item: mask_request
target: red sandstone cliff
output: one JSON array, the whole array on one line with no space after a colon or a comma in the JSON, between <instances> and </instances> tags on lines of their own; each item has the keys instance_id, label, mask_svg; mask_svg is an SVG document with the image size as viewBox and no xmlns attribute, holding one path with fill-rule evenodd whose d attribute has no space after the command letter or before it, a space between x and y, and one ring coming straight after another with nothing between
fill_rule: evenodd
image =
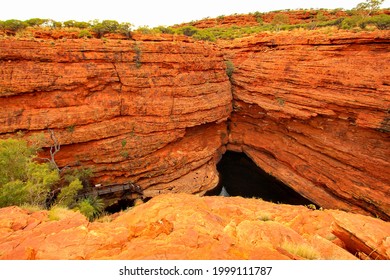
<instances>
[{"instance_id":1,"label":"red sandstone cliff","mask_svg":"<svg viewBox=\"0 0 390 280\"><path fill-rule=\"evenodd\" d=\"M272 34L265 34L233 41L224 47L234 65L233 83L234 111L231 118L228 149L243 151L253 159L256 164L314 202L326 208L335 208L377 215L388 220L390 216L390 143L389 139L390 77L390 31L371 33L348 33L326 34L319 32L295 32Z\"/></svg>"},{"instance_id":2,"label":"red sandstone cliff","mask_svg":"<svg viewBox=\"0 0 390 280\"><path fill-rule=\"evenodd\" d=\"M231 111L231 87L225 72L222 54L214 45L190 42L186 37L174 36L147 37L139 35L136 41L121 40L75 39L62 40L40 39L23 40L15 39L0 39L0 137L12 136L18 131L24 132L26 138L42 133L46 135L45 147L52 145L47 128L53 129L61 145L61 151L55 156L59 167L90 167L94 172L94 181L104 185L129 181L136 182L144 188L148 197L161 192L172 191L201 193L215 186L218 180L215 166L227 141L226 121Z\"/></svg>"},{"instance_id":3,"label":"red sandstone cliff","mask_svg":"<svg viewBox=\"0 0 390 280\"><path fill-rule=\"evenodd\" d=\"M0 39L0 107L0 135L4 138L21 131L28 137L42 133L46 135L46 148L51 144L47 129L53 129L62 145L56 159L60 166L91 167L95 173L94 182L106 184L132 181L144 188L146 197L165 192L203 193L217 184L216 163L226 148L245 152L263 169L322 207L341 209L379 216L384 219L390 220L389 110L390 106L389 31L365 33L335 32L297 32L266 34L215 44L198 43L179 36L139 37L134 41L113 39L101 40ZM232 61L235 68L231 85L225 72L224 59ZM228 126L225 120L230 116Z\"/></svg>"}]
</instances>

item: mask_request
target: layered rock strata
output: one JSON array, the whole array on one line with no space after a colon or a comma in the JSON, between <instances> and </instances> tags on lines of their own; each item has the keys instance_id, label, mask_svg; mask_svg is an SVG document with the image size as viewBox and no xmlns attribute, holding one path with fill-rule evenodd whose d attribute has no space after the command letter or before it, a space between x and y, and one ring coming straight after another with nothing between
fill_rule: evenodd
<instances>
[{"instance_id":1,"label":"layered rock strata","mask_svg":"<svg viewBox=\"0 0 390 280\"><path fill-rule=\"evenodd\" d=\"M156 197L144 204L96 222L90 223L81 214L66 210L29 212L16 207L0 208L0 259L172 259L267 259L276 260L305 259L351 260L362 259L390 259L389 223L375 218L334 210L314 211L302 206L275 204L256 199L246 199L238 197L201 197L185 194L167 194Z\"/></svg>"},{"instance_id":2,"label":"layered rock strata","mask_svg":"<svg viewBox=\"0 0 390 280\"><path fill-rule=\"evenodd\" d=\"M322 207L342 209L363 213L377 215L385 219L390 219L390 143L389 139L390 71L389 32L365 33L339 33L335 35L318 32L305 33L299 32L264 34L239 40L225 46L228 57L234 63L233 82L234 110L231 118L228 149L245 152L262 169L278 178L304 196Z\"/></svg>"},{"instance_id":3,"label":"layered rock strata","mask_svg":"<svg viewBox=\"0 0 390 280\"><path fill-rule=\"evenodd\" d=\"M2 138L12 136L21 131L26 139L35 139L43 135L43 146L47 149L53 144L48 129L53 131L62 149L54 157L59 167L90 168L94 171L94 182L106 185L130 182L138 183L149 196L168 191L182 191L192 193L202 193L217 184L218 178L215 167L227 141L227 131L225 122L231 111L231 87L225 71L222 54L214 45L190 42L186 37L172 36L138 36L137 40L66 39L62 40L33 39L29 40L5 39L0 41L0 133ZM47 151L41 157L49 157Z\"/></svg>"},{"instance_id":4,"label":"layered rock strata","mask_svg":"<svg viewBox=\"0 0 390 280\"><path fill-rule=\"evenodd\" d=\"M216 45L191 41L187 38L173 35L134 36L135 40L103 39L24 39L0 39L0 107L0 134L2 138L13 136L20 130L26 139L37 139L42 133L45 152L41 157L49 157L47 150L53 144L48 129L53 130L62 147L55 159L59 166L72 168L89 167L94 171L94 182L107 186L131 181L141 186L148 197L167 192L185 192L202 194L218 184L216 164L225 149L244 152L260 167L315 203L325 208L335 208L378 216L390 220L390 143L389 139L390 77L389 31L350 33L326 29L326 31L265 33ZM230 60L234 68L231 81L226 77L224 60Z\"/></svg>"}]
</instances>

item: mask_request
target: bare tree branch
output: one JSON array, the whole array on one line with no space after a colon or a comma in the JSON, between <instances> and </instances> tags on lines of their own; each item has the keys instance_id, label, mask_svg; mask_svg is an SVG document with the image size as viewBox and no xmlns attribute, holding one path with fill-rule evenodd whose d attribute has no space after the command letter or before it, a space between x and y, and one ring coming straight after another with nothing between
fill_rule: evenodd
<instances>
[{"instance_id":1,"label":"bare tree branch","mask_svg":"<svg viewBox=\"0 0 390 280\"><path fill-rule=\"evenodd\" d=\"M50 136L53 142L53 144L50 148L50 153L51 159L49 160L53 167L60 171L60 169L57 164L55 160L55 156L60 150L61 146L58 140L55 135L54 131L50 129L48 129L50 133Z\"/></svg>"}]
</instances>

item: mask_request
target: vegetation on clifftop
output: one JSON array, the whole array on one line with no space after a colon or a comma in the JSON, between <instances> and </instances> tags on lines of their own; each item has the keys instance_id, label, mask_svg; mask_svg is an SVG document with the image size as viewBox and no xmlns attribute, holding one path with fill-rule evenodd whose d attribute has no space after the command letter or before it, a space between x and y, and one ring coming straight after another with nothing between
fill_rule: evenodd
<instances>
[{"instance_id":1,"label":"vegetation on clifftop","mask_svg":"<svg viewBox=\"0 0 390 280\"><path fill-rule=\"evenodd\" d=\"M226 16L220 16L214 19L206 19L172 27L160 26L153 28L144 26L132 31L133 25L127 22L123 23L119 23L114 20L95 20L87 22L71 20L60 22L49 19L44 19L34 18L24 21L13 19L4 21L0 21L0 35L11 36L21 34L20 36L28 36L28 33L34 37L31 30L35 29L39 29L51 31L56 30L77 34L76 38L101 38L109 34L118 34L124 39L131 39L133 33L150 34L175 34L188 36L196 40L216 41L218 39L228 40L243 37L262 32L270 32L285 31L297 29L305 29L310 30L328 27L355 31L376 29L385 30L390 30L390 16L388 10L379 10L383 0L367 0L359 4L353 10L341 10L343 9L329 10L324 9L316 10L298 10L296 11L284 10L267 13L256 12L251 14L230 16L230 21L233 17L233 22L225 21ZM252 18L252 21L248 24L239 25L239 19L234 21L235 16L238 18ZM205 27L201 24L205 21L210 22ZM298 15L298 19L293 17Z\"/></svg>"}]
</instances>

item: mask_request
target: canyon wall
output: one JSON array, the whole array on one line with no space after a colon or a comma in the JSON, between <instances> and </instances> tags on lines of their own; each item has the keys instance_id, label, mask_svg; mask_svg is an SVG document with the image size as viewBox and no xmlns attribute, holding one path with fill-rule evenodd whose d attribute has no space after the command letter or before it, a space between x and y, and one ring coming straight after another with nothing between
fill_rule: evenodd
<instances>
[{"instance_id":1,"label":"canyon wall","mask_svg":"<svg viewBox=\"0 0 390 280\"><path fill-rule=\"evenodd\" d=\"M290 33L266 34L234 41L234 43L225 45L227 56L234 63L234 72L232 76L234 101L234 111L231 117L228 150L243 151L260 167L317 204L327 208L335 208L377 215L388 220L390 216L390 144L389 140L390 72L389 32L367 33L341 33L335 34L291 32Z\"/></svg>"},{"instance_id":2,"label":"canyon wall","mask_svg":"<svg viewBox=\"0 0 390 280\"><path fill-rule=\"evenodd\" d=\"M390 220L390 147L389 143L390 73L389 32L346 33L296 32L270 34L265 33L246 38L209 44L171 35L135 36L135 40L99 39L0 39L0 138L14 136L19 130L27 140L43 135L44 152L40 157L49 157L48 148L53 144L48 129L53 130L62 146L55 159L60 167L79 168L83 166L94 170L94 183L106 185L130 182L138 183L148 197L167 192L182 192L202 194L218 184L216 164L226 149L244 152L260 167L323 208L334 208L379 216L385 220ZM226 74L224 60L230 60L235 67L230 81Z\"/></svg>"},{"instance_id":3,"label":"canyon wall","mask_svg":"<svg viewBox=\"0 0 390 280\"><path fill-rule=\"evenodd\" d=\"M55 158L59 167L80 168L91 168L94 173L93 182L104 185L132 182L139 184L144 190L146 196L153 196L161 192L176 192L203 193L217 184L218 180L216 165L227 142L226 120L231 112L231 86L225 71L222 54L215 46L200 42L195 44L182 36L138 36L136 40L78 39L0 39L0 134L3 139L21 132L26 139L36 139L43 136L44 153L40 156L49 158L48 149L53 143L48 128L53 131L61 147Z\"/></svg>"}]
</instances>

